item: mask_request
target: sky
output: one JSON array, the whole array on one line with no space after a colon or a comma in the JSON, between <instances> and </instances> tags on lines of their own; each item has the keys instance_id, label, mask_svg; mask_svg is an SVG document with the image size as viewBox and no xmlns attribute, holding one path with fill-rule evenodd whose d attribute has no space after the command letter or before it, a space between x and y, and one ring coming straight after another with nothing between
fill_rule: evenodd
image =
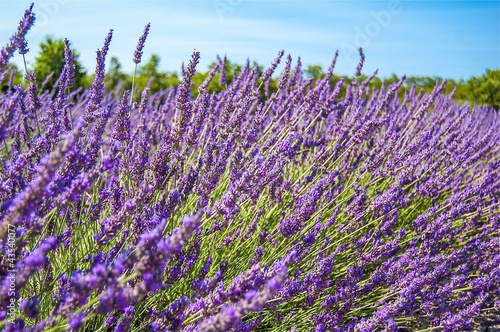
<instances>
[{"instance_id":1,"label":"sky","mask_svg":"<svg viewBox=\"0 0 500 332\"><path fill-rule=\"evenodd\" d=\"M378 69L379 78L393 75L430 76L459 79L482 75L486 69L500 69L500 1L436 1L414 0L354 1L324 0L320 1L278 0L257 1L253 0L141 0L40 0L35 2L36 23L27 36L30 50L26 58L29 68L39 51L39 44L48 35L58 38L67 38L80 55L81 62L90 73L95 69L95 51L101 47L109 29L115 29L108 56L117 56L126 72L133 72L135 65L132 60L135 47L145 25L151 22L151 29L144 48L143 63L154 53L160 56L160 69L164 71L179 71L183 62L187 64L194 50L200 51L201 57L198 69L205 72L218 55L225 56L231 61L242 65L247 59L268 67L281 49L291 55L295 62L299 56L304 66L315 64L328 67L336 50L340 52L335 72L341 75L353 75L359 60L357 47L363 47L366 58L363 73L368 75ZM17 0L0 0L0 46L6 45L31 1ZM22 57L17 53L12 61L21 67Z\"/></svg>"}]
</instances>

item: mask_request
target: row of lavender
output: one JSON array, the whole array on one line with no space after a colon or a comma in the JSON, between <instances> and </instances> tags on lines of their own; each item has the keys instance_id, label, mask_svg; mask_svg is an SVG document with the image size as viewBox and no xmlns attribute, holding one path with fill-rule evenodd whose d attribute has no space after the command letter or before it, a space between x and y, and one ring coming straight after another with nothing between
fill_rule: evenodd
<instances>
[{"instance_id":1,"label":"row of lavender","mask_svg":"<svg viewBox=\"0 0 500 332\"><path fill-rule=\"evenodd\" d=\"M67 42L66 64L55 87L42 91L31 73L25 76L26 87L14 86L0 95L0 244L0 326L7 331L78 330L236 331L269 330L361 331L409 329L457 331L491 323L500 312L500 210L498 204L500 189L500 115L487 108L460 106L442 93L443 82L429 96L410 89L402 100L396 96L404 80L373 92L368 88L369 79L348 85L346 97L339 97L343 81L330 85L335 58L324 79L314 82L303 77L299 60L294 66L289 55L277 82L277 92L269 92L270 79L285 53L281 52L268 70L261 74L248 64L227 84L224 60L219 60L195 96L191 95L193 77L200 55L195 51L178 88L151 94L145 88L136 102L133 92L104 92L105 59L113 35L111 30L97 56L95 78L90 90L72 92L72 55ZM20 24L18 32L0 54L0 69L4 68L14 51L27 52L24 36L35 18L30 7ZM209 94L208 83L217 78L224 91ZM148 25L133 58L139 64ZM362 70L363 53L356 74Z\"/></svg>"}]
</instances>

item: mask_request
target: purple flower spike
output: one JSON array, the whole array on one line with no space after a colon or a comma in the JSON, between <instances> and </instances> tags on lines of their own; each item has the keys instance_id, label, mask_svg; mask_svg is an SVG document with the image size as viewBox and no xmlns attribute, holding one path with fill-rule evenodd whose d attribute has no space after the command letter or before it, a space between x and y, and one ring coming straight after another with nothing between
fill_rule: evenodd
<instances>
[{"instance_id":1,"label":"purple flower spike","mask_svg":"<svg viewBox=\"0 0 500 332\"><path fill-rule=\"evenodd\" d=\"M150 23L148 23L145 27L143 33L139 39L136 49L134 52L133 62L137 64L141 62L142 55L143 53L143 49L150 27Z\"/></svg>"},{"instance_id":2,"label":"purple flower spike","mask_svg":"<svg viewBox=\"0 0 500 332\"><path fill-rule=\"evenodd\" d=\"M2 70L7 64L9 60L13 55L16 49L19 49L20 54L24 54L28 52L27 43L25 39L26 34L33 25L35 21L35 16L32 11L34 4L32 3L29 8L25 12L24 17L19 21L18 29L15 35L10 38L10 43L0 50L0 70Z\"/></svg>"},{"instance_id":3,"label":"purple flower spike","mask_svg":"<svg viewBox=\"0 0 500 332\"><path fill-rule=\"evenodd\" d=\"M85 317L86 316L84 312L81 312L74 315L69 319L68 323L71 329L76 331L81 329L83 326L83 321Z\"/></svg>"},{"instance_id":4,"label":"purple flower spike","mask_svg":"<svg viewBox=\"0 0 500 332\"><path fill-rule=\"evenodd\" d=\"M360 61L357 66L355 74L356 77L361 76L361 71L363 67L365 59L365 56L362 48L361 47L358 49L360 57Z\"/></svg>"},{"instance_id":5,"label":"purple flower spike","mask_svg":"<svg viewBox=\"0 0 500 332\"><path fill-rule=\"evenodd\" d=\"M20 305L21 310L29 317L33 319L35 319L39 314L38 306L40 301L36 298L32 298L34 299L23 300Z\"/></svg>"}]
</instances>

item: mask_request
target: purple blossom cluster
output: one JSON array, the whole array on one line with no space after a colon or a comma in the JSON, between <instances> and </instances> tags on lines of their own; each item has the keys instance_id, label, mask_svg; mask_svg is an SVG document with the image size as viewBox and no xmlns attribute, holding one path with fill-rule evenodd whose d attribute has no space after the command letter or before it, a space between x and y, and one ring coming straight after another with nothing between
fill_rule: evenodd
<instances>
[{"instance_id":1,"label":"purple blossom cluster","mask_svg":"<svg viewBox=\"0 0 500 332\"><path fill-rule=\"evenodd\" d=\"M65 65L56 86L44 88L28 72L25 86L9 86L0 96L0 328L6 331L78 330L151 331L298 331L377 331L420 330L460 331L500 324L500 115L490 108L459 105L443 92L445 81L428 94L404 85L404 79L376 90L369 88L373 76L360 76L365 58L362 48L354 82L333 79L337 53L324 78L314 81L304 78L299 58L294 67L292 56L287 54L282 74L275 73L285 54L282 50L264 73L248 62L230 81L225 60L219 58L197 90L192 85L200 53L195 51L178 87L151 93L147 86L138 97L131 91L107 91L104 84L105 62L112 36L112 29L97 53L96 71L91 88L72 92L74 63L66 40ZM0 77L6 77L7 63L14 50L25 48L24 36L35 18L30 7L9 44L0 51ZM150 27L148 23L135 51L134 62L138 65ZM219 83L220 92L211 92L209 83ZM274 74L277 89L270 89ZM11 303L18 305L12 315Z\"/></svg>"}]
</instances>

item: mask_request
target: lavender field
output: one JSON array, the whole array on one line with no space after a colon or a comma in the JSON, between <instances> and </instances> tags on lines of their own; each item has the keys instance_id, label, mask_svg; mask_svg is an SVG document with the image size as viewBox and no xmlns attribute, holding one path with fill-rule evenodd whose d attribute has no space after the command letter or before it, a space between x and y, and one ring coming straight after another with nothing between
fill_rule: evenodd
<instances>
[{"instance_id":1,"label":"lavender field","mask_svg":"<svg viewBox=\"0 0 500 332\"><path fill-rule=\"evenodd\" d=\"M97 55L94 80L90 89L77 89L73 86L74 66L70 43L66 42L65 65L55 85L49 87L29 73L24 76L24 85L10 84L0 97L0 329L7 331L453 331L481 330L500 325L500 114L491 108L456 104L440 82L429 95L409 87L401 98L404 80L374 91L369 84L376 74L361 80L364 58L362 48L355 81L330 83L337 57L320 80L305 79L300 62L281 51L264 73L248 63L229 83L224 60L218 59L204 83L193 94L193 77L201 55L195 51L184 70L180 87L150 93L148 86L141 91L106 90L104 82L106 56L113 39L110 31ZM35 20L31 6L21 20L17 32L0 52L0 82L9 82L8 63L14 52L27 53L25 35ZM139 66L150 25L146 27L132 59ZM278 78L276 91L269 88L272 77ZM207 87L216 82L222 91L213 92ZM285 66L281 73L275 71L280 63Z\"/></svg>"}]
</instances>

